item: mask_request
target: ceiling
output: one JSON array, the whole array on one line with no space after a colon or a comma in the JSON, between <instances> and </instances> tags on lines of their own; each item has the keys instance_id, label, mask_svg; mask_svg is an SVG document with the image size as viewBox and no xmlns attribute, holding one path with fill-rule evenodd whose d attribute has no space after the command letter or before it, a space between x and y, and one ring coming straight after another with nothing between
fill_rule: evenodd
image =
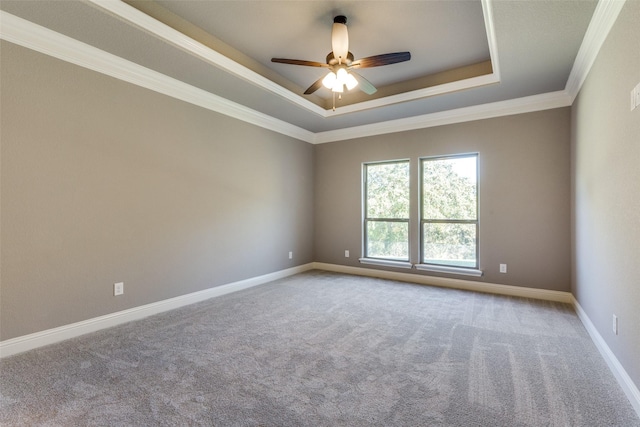
<instances>
[{"instance_id":1,"label":"ceiling","mask_svg":"<svg viewBox=\"0 0 640 427\"><path fill-rule=\"evenodd\" d=\"M163 93L312 142L322 142L382 131L382 125L391 130L396 123L414 123L492 105L511 105L516 100L537 100L565 91L598 2L594 0L547 0L310 1L203 1L171 0L118 2L95 0L73 1L2 1L2 38ZM334 15L347 15L350 47L356 58L398 51L411 51L411 61L358 71L379 89L372 97L354 88L337 101L333 112L331 91L322 88L313 95L302 95L307 87L327 72L322 68L271 63L272 56L323 62L331 49L331 27Z\"/></svg>"}]
</instances>

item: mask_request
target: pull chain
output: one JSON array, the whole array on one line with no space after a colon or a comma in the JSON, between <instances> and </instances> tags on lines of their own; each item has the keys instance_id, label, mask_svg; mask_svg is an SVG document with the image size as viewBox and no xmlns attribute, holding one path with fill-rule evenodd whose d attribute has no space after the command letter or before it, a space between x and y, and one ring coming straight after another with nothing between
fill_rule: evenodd
<instances>
[{"instance_id":1,"label":"pull chain","mask_svg":"<svg viewBox=\"0 0 640 427\"><path fill-rule=\"evenodd\" d=\"M335 113L336 109L336 92L333 92L332 94L333 102L333 107L332 109ZM338 100L340 100L342 99L342 95L340 92L338 95Z\"/></svg>"}]
</instances>

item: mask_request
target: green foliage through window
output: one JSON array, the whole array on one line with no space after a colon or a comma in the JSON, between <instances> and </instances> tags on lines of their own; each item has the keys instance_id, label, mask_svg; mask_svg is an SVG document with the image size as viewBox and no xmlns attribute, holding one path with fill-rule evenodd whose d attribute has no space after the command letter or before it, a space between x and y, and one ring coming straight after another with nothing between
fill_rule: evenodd
<instances>
[{"instance_id":1,"label":"green foliage through window","mask_svg":"<svg viewBox=\"0 0 640 427\"><path fill-rule=\"evenodd\" d=\"M422 217L421 221L422 239L422 263L477 268L477 247L478 224L477 209L477 155L470 155L440 158L428 158L422 160Z\"/></svg>"},{"instance_id":2,"label":"green foliage through window","mask_svg":"<svg viewBox=\"0 0 640 427\"><path fill-rule=\"evenodd\" d=\"M471 154L420 159L420 263L471 268L478 268L478 189L477 180L478 154ZM410 161L404 161L364 164L364 257L410 262L410 169Z\"/></svg>"},{"instance_id":3,"label":"green foliage through window","mask_svg":"<svg viewBox=\"0 0 640 427\"><path fill-rule=\"evenodd\" d=\"M409 261L409 208L410 204L409 183L409 161L404 161L395 162L368 164L364 165L365 184L365 257Z\"/></svg>"}]
</instances>

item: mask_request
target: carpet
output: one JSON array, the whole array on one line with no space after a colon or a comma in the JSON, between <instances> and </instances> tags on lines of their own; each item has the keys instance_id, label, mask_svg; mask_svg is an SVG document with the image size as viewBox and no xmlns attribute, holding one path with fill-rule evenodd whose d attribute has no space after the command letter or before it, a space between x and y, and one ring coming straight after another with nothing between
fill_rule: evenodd
<instances>
[{"instance_id":1,"label":"carpet","mask_svg":"<svg viewBox=\"0 0 640 427\"><path fill-rule=\"evenodd\" d=\"M520 426L640 426L638 418L570 305L558 303L447 289L318 271L312 271L0 360L0 423L4 426L40 425L151 426Z\"/></svg>"}]
</instances>

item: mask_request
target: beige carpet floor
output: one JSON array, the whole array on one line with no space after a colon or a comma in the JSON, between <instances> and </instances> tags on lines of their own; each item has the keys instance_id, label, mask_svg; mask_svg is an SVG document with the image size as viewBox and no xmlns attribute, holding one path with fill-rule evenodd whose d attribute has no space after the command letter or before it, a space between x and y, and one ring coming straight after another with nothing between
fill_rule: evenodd
<instances>
[{"instance_id":1,"label":"beige carpet floor","mask_svg":"<svg viewBox=\"0 0 640 427\"><path fill-rule=\"evenodd\" d=\"M484 426L640 426L639 420L570 305L416 285L384 280L312 271L15 356L0 361L0 423L4 426L42 425L85 426Z\"/></svg>"}]
</instances>

